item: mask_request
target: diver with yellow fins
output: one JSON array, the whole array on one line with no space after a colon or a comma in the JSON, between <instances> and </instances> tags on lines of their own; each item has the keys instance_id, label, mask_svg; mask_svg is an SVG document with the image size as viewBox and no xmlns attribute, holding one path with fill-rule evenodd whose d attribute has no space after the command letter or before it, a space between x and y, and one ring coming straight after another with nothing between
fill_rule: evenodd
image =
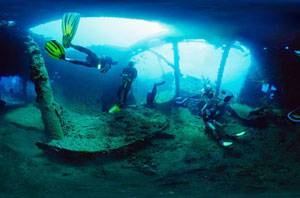
<instances>
[{"instance_id":1,"label":"diver with yellow fins","mask_svg":"<svg viewBox=\"0 0 300 198\"><path fill-rule=\"evenodd\" d=\"M101 73L105 73L112 67L110 66L118 63L113 61L111 57L103 57L99 58L95 53L88 49L81 46L75 45L71 43L77 31L80 19L80 13L65 13L63 16L62 22L63 40L62 38L63 48L60 43L54 40L48 41L45 45L45 49L48 54L53 58L57 60L63 60L73 64L82 65L88 67L100 69ZM86 61L77 60L66 58L64 48L68 48L70 47L80 52L87 54Z\"/></svg>"},{"instance_id":2,"label":"diver with yellow fins","mask_svg":"<svg viewBox=\"0 0 300 198\"><path fill-rule=\"evenodd\" d=\"M109 113L115 113L120 111L124 106L127 100L127 96L131 88L132 84L134 80L137 76L137 71L135 67L134 68L135 63L132 61L130 61L127 67L125 67L120 75L122 78L122 83L119 88L117 94L118 99L118 103L114 105L114 106L110 108Z\"/></svg>"},{"instance_id":3,"label":"diver with yellow fins","mask_svg":"<svg viewBox=\"0 0 300 198\"><path fill-rule=\"evenodd\" d=\"M45 50L51 58L58 60L63 60L73 64L82 65L88 67L100 69L101 73L106 73L112 67L110 66L118 63L110 57L103 57L99 58L95 53L88 49L81 46L75 45L71 43L77 31L80 19L80 13L64 13L62 21L62 27L63 37L62 41L63 45L61 45L58 41L54 40L48 41L45 45ZM118 90L117 94L119 102L115 105L109 110L110 113L119 112L126 102L128 93L129 93L133 81L137 76L137 71L134 67L134 62L130 61L128 67L124 68L121 75L123 79L121 85ZM66 58L65 49L70 47L81 52L87 54L86 61L77 60Z\"/></svg>"}]
</instances>

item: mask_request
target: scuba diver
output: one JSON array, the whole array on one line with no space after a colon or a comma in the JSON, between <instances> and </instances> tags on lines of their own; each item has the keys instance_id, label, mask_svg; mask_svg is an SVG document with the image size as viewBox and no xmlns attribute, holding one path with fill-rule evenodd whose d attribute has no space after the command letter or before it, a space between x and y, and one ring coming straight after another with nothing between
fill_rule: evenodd
<instances>
[{"instance_id":1,"label":"scuba diver","mask_svg":"<svg viewBox=\"0 0 300 198\"><path fill-rule=\"evenodd\" d=\"M106 57L98 58L98 56L90 50L81 46L75 45L74 45L70 43L69 45L70 47L79 51L87 54L86 61L74 60L69 58L65 58L64 60L70 63L91 67L99 69L101 73L105 73L109 70L111 69L111 65L113 65L117 64L117 62L112 60L112 58L110 57Z\"/></svg>"},{"instance_id":2,"label":"scuba diver","mask_svg":"<svg viewBox=\"0 0 300 198\"><path fill-rule=\"evenodd\" d=\"M222 102L220 99L216 98L215 100L214 95L211 91L207 96L208 96L208 100L204 105L200 111L199 114L201 114L203 118L206 128L211 130L212 132L213 137L215 138L217 142L220 146L225 147L229 146L233 144L233 142L229 141L223 141L223 140L217 130L216 127L224 127L221 123L216 120L217 112L221 110L230 100L233 96L234 95L228 96L227 96L223 99L223 104L219 104ZM236 134L225 134L227 138L235 138L241 136L243 136L246 132L244 131Z\"/></svg>"},{"instance_id":3,"label":"scuba diver","mask_svg":"<svg viewBox=\"0 0 300 198\"><path fill-rule=\"evenodd\" d=\"M159 86L165 84L165 81L159 83L155 83L151 91L148 91L147 96L147 100L146 98L147 104L148 106L152 107L153 105L154 100L157 93L157 86Z\"/></svg>"},{"instance_id":4,"label":"scuba diver","mask_svg":"<svg viewBox=\"0 0 300 198\"><path fill-rule=\"evenodd\" d=\"M130 61L127 67L125 67L120 75L122 78L122 83L118 90L117 95L118 99L118 103L116 104L111 108L110 107L109 113L113 113L118 112L123 108L127 100L127 96L131 88L132 84L132 83L137 76L137 71L135 67L134 66L135 63L132 61Z\"/></svg>"},{"instance_id":5,"label":"scuba diver","mask_svg":"<svg viewBox=\"0 0 300 198\"><path fill-rule=\"evenodd\" d=\"M122 79L122 83L118 90L117 96L118 96L119 103L122 107L126 102L127 100L127 96L131 87L133 81L137 76L137 71L135 67L134 66L135 63L132 61L131 61L127 64L129 65L125 68L123 70L121 74ZM121 102L121 97L123 91L123 98Z\"/></svg>"},{"instance_id":6,"label":"scuba diver","mask_svg":"<svg viewBox=\"0 0 300 198\"><path fill-rule=\"evenodd\" d=\"M76 33L80 19L80 14L78 13L67 13L63 15L62 23L63 37L62 42L63 44L63 48L60 43L54 40L48 41L45 45L45 49L48 54L54 59L59 60L63 60L73 64L76 64L99 69L101 73L105 73L109 70L111 69L111 65L114 65L118 63L115 61L113 61L111 57L103 57L99 58L95 53L88 49L81 46L75 45L71 43ZM74 60L75 59L66 58L64 48L68 48L70 47L80 52L87 54L86 61Z\"/></svg>"}]
</instances>

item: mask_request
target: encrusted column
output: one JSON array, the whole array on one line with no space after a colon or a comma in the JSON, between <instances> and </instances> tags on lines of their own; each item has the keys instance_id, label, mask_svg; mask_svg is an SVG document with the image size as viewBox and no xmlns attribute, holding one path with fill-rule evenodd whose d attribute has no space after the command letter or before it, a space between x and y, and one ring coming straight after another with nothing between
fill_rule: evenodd
<instances>
[{"instance_id":1,"label":"encrusted column","mask_svg":"<svg viewBox=\"0 0 300 198\"><path fill-rule=\"evenodd\" d=\"M54 101L53 97L53 93L49 78L48 73L46 69L44 59L38 46L29 35L26 43L27 47L28 53L30 59L31 79L34 82L37 95L36 101L38 102L42 115L43 122L46 130L50 135L54 139L62 139L64 136L59 116L58 105Z\"/></svg>"},{"instance_id":2,"label":"encrusted column","mask_svg":"<svg viewBox=\"0 0 300 198\"><path fill-rule=\"evenodd\" d=\"M230 50L232 45L232 42L230 42L225 46L221 61L220 66L218 72L217 80L216 85L216 90L215 97L218 97L220 90L221 85L224 71L227 60L229 53Z\"/></svg>"}]
</instances>

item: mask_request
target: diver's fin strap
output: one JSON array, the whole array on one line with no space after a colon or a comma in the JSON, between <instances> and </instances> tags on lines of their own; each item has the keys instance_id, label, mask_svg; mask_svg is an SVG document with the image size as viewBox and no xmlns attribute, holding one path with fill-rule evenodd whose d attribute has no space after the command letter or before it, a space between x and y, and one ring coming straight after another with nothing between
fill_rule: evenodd
<instances>
[{"instance_id":1,"label":"diver's fin strap","mask_svg":"<svg viewBox=\"0 0 300 198\"><path fill-rule=\"evenodd\" d=\"M218 143L222 146L226 147L231 145L234 143L232 142L225 142L221 140L218 142Z\"/></svg>"}]
</instances>

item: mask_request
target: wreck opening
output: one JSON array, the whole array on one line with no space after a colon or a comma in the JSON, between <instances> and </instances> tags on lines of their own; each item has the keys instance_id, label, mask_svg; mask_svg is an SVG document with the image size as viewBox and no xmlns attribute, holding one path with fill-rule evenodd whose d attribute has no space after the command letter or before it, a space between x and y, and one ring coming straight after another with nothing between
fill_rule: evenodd
<instances>
[{"instance_id":1,"label":"wreck opening","mask_svg":"<svg viewBox=\"0 0 300 198\"><path fill-rule=\"evenodd\" d=\"M121 50L126 53L125 61L131 60L135 61L140 78L136 83L145 85L141 90L138 86L134 89L136 101L143 101L145 89L150 89L153 83L156 81L164 80L164 78L174 79L174 87L169 87L176 91L175 95L179 94L179 90L185 88L179 85L180 78L192 78L199 79L199 84L202 78L206 78L216 84L219 69L224 51L225 43L216 45L214 39L205 40L201 38L201 35L191 37L189 33L181 33L176 27L166 24L142 20L107 17L90 17L88 18L82 18L80 22L80 27L74 39L74 43L84 46L98 46L103 51L107 48L111 49L111 54ZM229 54L224 63L224 67L221 78L218 79L220 85L220 89L225 89L238 96L245 80L249 68L251 64L251 55L249 49L240 43L236 41L230 48ZM62 36L61 27L61 20L57 20L34 27L30 29L33 33L52 39L61 40ZM77 53L72 49L67 53L83 58L82 54ZM174 54L174 40L178 45L178 54ZM178 55L178 70L174 68L174 61ZM121 61L120 65L127 64ZM106 104L102 109L107 109ZM47 54L45 59L48 60ZM122 34L118 33L122 30ZM88 31L93 28L93 31Z\"/></svg>"}]
</instances>

